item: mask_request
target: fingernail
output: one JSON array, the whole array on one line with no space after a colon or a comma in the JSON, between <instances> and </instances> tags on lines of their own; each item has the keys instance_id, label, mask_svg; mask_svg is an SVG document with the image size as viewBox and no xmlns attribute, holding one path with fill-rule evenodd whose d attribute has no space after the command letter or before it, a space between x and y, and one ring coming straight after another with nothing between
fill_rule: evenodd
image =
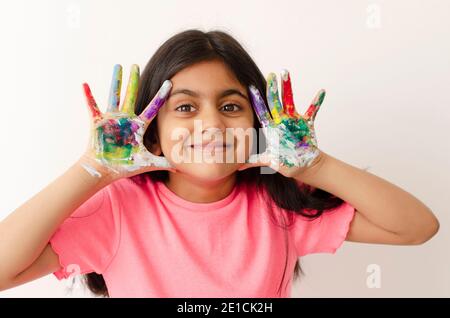
<instances>
[{"instance_id":1,"label":"fingernail","mask_svg":"<svg viewBox=\"0 0 450 318\"><path fill-rule=\"evenodd\" d=\"M165 80L162 85L160 91L160 97L162 98L166 96L170 90L172 86L172 84L170 80Z\"/></svg>"},{"instance_id":2,"label":"fingernail","mask_svg":"<svg viewBox=\"0 0 450 318\"><path fill-rule=\"evenodd\" d=\"M272 93L275 94L278 92L278 88L276 75L274 73L270 73L268 78L269 88Z\"/></svg>"},{"instance_id":3,"label":"fingernail","mask_svg":"<svg viewBox=\"0 0 450 318\"><path fill-rule=\"evenodd\" d=\"M322 91L319 96L318 103L317 101L316 105L321 105L323 102L325 95L325 90L322 90Z\"/></svg>"},{"instance_id":4,"label":"fingernail","mask_svg":"<svg viewBox=\"0 0 450 318\"><path fill-rule=\"evenodd\" d=\"M131 71L138 72L139 72L139 66L137 64L133 64L131 67Z\"/></svg>"}]
</instances>

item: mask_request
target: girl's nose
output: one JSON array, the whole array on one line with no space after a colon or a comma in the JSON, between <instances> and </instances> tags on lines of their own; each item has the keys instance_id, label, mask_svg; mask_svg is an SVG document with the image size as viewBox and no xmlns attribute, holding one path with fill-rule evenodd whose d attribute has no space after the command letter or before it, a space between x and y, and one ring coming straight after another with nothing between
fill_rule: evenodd
<instances>
[{"instance_id":1,"label":"girl's nose","mask_svg":"<svg viewBox=\"0 0 450 318\"><path fill-rule=\"evenodd\" d=\"M226 126L221 117L222 117L219 111L214 106L214 109L211 109L207 111L205 110L200 119L201 120L202 128L203 132L207 130L210 131L214 131L219 130L217 131L225 132L225 130Z\"/></svg>"}]
</instances>

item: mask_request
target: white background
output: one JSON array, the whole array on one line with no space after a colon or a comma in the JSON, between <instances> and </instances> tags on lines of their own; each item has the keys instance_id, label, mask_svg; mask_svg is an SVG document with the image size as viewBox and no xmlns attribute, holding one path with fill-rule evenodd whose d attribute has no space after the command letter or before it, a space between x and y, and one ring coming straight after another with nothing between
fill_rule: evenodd
<instances>
[{"instance_id":1,"label":"white background","mask_svg":"<svg viewBox=\"0 0 450 318\"><path fill-rule=\"evenodd\" d=\"M450 1L441 0L370 1L360 0L336 1L105 1L40 1L8 1L1 4L0 19L2 75L0 79L2 116L0 128L0 147L1 186L0 219L5 217L68 168L85 148L89 130L88 112L82 95L81 82L88 81L99 103L105 107L113 64L119 63L124 66L124 74L128 74L130 65L135 62L143 68L158 46L174 33L190 28L226 30L237 38L254 58L264 74L286 68L291 72L297 109L303 112L319 88L326 88L327 96L316 121L319 147L331 155L386 179L414 194L433 210L442 224L438 235L424 245L410 247L346 243L335 255L325 254L307 256L301 261L307 275L293 289L293 297L339 296L370 297L450 297L449 207L450 203L450 98L448 93L450 80ZM0 297L59 297L88 295L79 289L67 294L67 282L59 282L51 275L25 285L0 293ZM381 288L369 288L367 281L370 264L378 265L381 281Z\"/></svg>"}]
</instances>

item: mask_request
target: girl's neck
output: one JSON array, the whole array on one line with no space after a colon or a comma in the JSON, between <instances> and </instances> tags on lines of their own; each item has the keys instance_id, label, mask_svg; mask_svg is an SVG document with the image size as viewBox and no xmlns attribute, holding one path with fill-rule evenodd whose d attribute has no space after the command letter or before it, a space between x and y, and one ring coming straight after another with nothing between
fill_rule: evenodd
<instances>
[{"instance_id":1,"label":"girl's neck","mask_svg":"<svg viewBox=\"0 0 450 318\"><path fill-rule=\"evenodd\" d=\"M219 180L205 182L207 181L196 179L182 173L175 173L169 172L169 179L164 184L173 192L181 198L194 203L209 203L218 201L228 196L232 191L235 185L236 179L236 173L231 174L231 175Z\"/></svg>"}]
</instances>

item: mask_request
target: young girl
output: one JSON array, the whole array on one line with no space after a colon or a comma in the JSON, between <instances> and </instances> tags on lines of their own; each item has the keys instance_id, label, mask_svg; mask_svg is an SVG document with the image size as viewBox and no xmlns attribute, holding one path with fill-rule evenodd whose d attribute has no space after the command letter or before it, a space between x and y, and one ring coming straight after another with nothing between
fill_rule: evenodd
<instances>
[{"instance_id":1,"label":"young girl","mask_svg":"<svg viewBox=\"0 0 450 318\"><path fill-rule=\"evenodd\" d=\"M171 37L159 48L147 65L140 78L137 66L133 66L124 101L119 110L122 68L115 66L107 112L101 113L88 87L84 85L92 120L91 142L86 151L68 170L43 190L21 206L0 223L0 290L10 288L52 273L59 279L83 274L90 289L96 294L113 297L288 297L292 281L300 272L298 258L313 253L335 253L344 240L378 244L417 245L429 240L438 230L440 224L429 208L409 193L374 175L338 160L318 148L313 123L325 95L321 90L306 112L301 116L294 107L289 74L283 71L281 78L281 101L275 74L270 74L267 82L254 62L237 41L224 32L189 30ZM209 153L217 158L234 160L194 160ZM262 129L263 134L247 134L241 139L242 131ZM266 145L252 153L250 145Z\"/></svg>"}]
</instances>

